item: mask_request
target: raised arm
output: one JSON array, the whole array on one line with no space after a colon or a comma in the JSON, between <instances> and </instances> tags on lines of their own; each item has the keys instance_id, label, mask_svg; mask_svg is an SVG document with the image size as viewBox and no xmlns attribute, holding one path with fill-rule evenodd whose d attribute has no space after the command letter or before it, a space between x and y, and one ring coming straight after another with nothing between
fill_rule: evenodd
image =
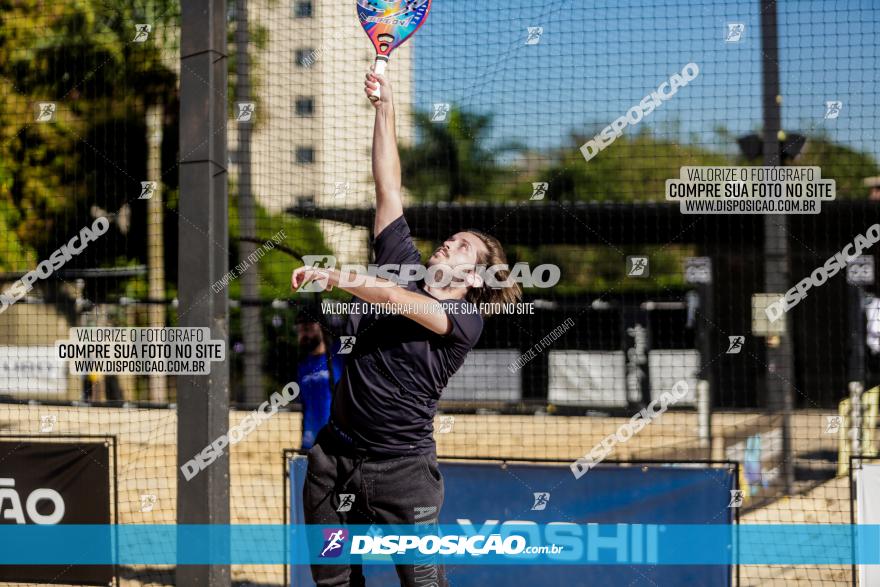
<instances>
[{"instance_id":1,"label":"raised arm","mask_svg":"<svg viewBox=\"0 0 880 587\"><path fill-rule=\"evenodd\" d=\"M375 109L375 117L372 150L372 168L376 189L376 210L373 236L378 236L384 228L403 213L401 193L401 169L397 143L391 85L383 76L377 76L370 71L365 82L365 92L368 98L378 85L382 88L380 100L371 101Z\"/></svg>"}]
</instances>

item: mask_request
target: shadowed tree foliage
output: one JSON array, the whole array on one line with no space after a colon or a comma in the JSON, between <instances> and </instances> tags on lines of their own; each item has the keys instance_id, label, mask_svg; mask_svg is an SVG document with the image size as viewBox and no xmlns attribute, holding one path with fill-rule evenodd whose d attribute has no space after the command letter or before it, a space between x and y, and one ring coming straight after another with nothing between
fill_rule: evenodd
<instances>
[{"instance_id":1,"label":"shadowed tree foliage","mask_svg":"<svg viewBox=\"0 0 880 587\"><path fill-rule=\"evenodd\" d=\"M868 189L862 184L865 177L880 175L880 168L870 155L859 152L847 146L834 143L826 135L808 139L801 154L792 163L799 166L820 166L823 179L835 179L837 199L865 199Z\"/></svg>"}]
</instances>

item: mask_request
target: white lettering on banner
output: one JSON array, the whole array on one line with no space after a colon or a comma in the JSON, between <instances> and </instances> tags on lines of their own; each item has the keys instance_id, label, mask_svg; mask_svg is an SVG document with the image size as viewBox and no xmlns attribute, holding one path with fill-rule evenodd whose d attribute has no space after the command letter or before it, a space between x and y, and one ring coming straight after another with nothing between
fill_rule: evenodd
<instances>
[{"instance_id":1,"label":"white lettering on banner","mask_svg":"<svg viewBox=\"0 0 880 587\"><path fill-rule=\"evenodd\" d=\"M15 488L15 480L11 478L0 478L0 520L15 520L15 524L26 524L25 511L32 522L39 525L52 525L57 524L63 519L65 512L65 504L62 497L57 491L47 488L38 488L31 492L26 499L23 511L21 500L18 492ZM37 508L37 504L41 501L51 501L54 507L51 514L41 514Z\"/></svg>"},{"instance_id":2,"label":"white lettering on banner","mask_svg":"<svg viewBox=\"0 0 880 587\"><path fill-rule=\"evenodd\" d=\"M504 555L516 555L526 550L526 539L518 535L512 535L505 538L498 534L492 534L487 536L477 535L467 537L454 535L446 535L441 537L434 535L421 536L417 535L388 535L375 537L365 535L353 536L351 554L366 554L379 555L404 554L409 550L416 550L421 554L469 554L473 556L492 553Z\"/></svg>"},{"instance_id":3,"label":"white lettering on banner","mask_svg":"<svg viewBox=\"0 0 880 587\"><path fill-rule=\"evenodd\" d=\"M485 520L479 527L467 519L456 519L466 537L483 536L496 532L503 537L516 532L527 535L530 553L520 553L519 558L536 558L522 555L543 552L533 546L552 544L558 548L553 558L555 562L569 561L580 561L599 562L601 551L613 550L616 563L656 563L659 559L659 535L664 526L653 524L615 524L615 535L603 535L599 532L606 533L612 525L586 524L586 533L584 526L571 522L550 522L543 526L543 537L541 531L542 526L533 521L509 520L502 522L498 520Z\"/></svg>"}]
</instances>

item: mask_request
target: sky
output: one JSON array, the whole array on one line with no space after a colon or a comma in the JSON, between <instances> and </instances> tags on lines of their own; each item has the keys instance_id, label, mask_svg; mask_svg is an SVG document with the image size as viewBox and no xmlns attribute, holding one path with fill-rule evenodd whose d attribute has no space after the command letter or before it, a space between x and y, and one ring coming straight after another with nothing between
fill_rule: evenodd
<instances>
[{"instance_id":1,"label":"sky","mask_svg":"<svg viewBox=\"0 0 880 587\"><path fill-rule=\"evenodd\" d=\"M689 62L697 63L701 74L638 124L656 132L730 152L737 150L713 131L722 124L736 137L761 128L761 56L758 1L645 0L528 2L521 0L435 0L427 22L416 34L416 106L429 111L434 103L451 103L494 116L493 141L516 140L539 150L574 144L569 137L573 131L589 137L620 116ZM790 0L778 2L783 129L812 136L821 133L880 159L878 100L877 93L880 64L880 0L831 2ZM745 24L740 41L725 42L729 22ZM538 44L526 45L527 27L544 27ZM825 118L828 100L843 102L838 118Z\"/></svg>"}]
</instances>

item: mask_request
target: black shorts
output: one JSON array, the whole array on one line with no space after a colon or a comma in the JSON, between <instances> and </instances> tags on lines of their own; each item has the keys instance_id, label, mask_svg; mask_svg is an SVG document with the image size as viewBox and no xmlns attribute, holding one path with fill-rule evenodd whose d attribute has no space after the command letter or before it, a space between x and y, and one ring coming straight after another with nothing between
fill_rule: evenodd
<instances>
[{"instance_id":1,"label":"black shorts","mask_svg":"<svg viewBox=\"0 0 880 587\"><path fill-rule=\"evenodd\" d=\"M333 432L328 425L319 432L313 447L308 452L308 466L303 492L303 506L306 524L315 525L377 524L436 525L444 495L444 483L434 454L389 457L360 454ZM395 565L402 586L437 587L446 585L443 569L434 557L425 555L425 562L412 565ZM366 585L360 565L321 565L311 566L312 575L318 587ZM342 494L353 496L353 502L349 496L342 508Z\"/></svg>"}]
</instances>

